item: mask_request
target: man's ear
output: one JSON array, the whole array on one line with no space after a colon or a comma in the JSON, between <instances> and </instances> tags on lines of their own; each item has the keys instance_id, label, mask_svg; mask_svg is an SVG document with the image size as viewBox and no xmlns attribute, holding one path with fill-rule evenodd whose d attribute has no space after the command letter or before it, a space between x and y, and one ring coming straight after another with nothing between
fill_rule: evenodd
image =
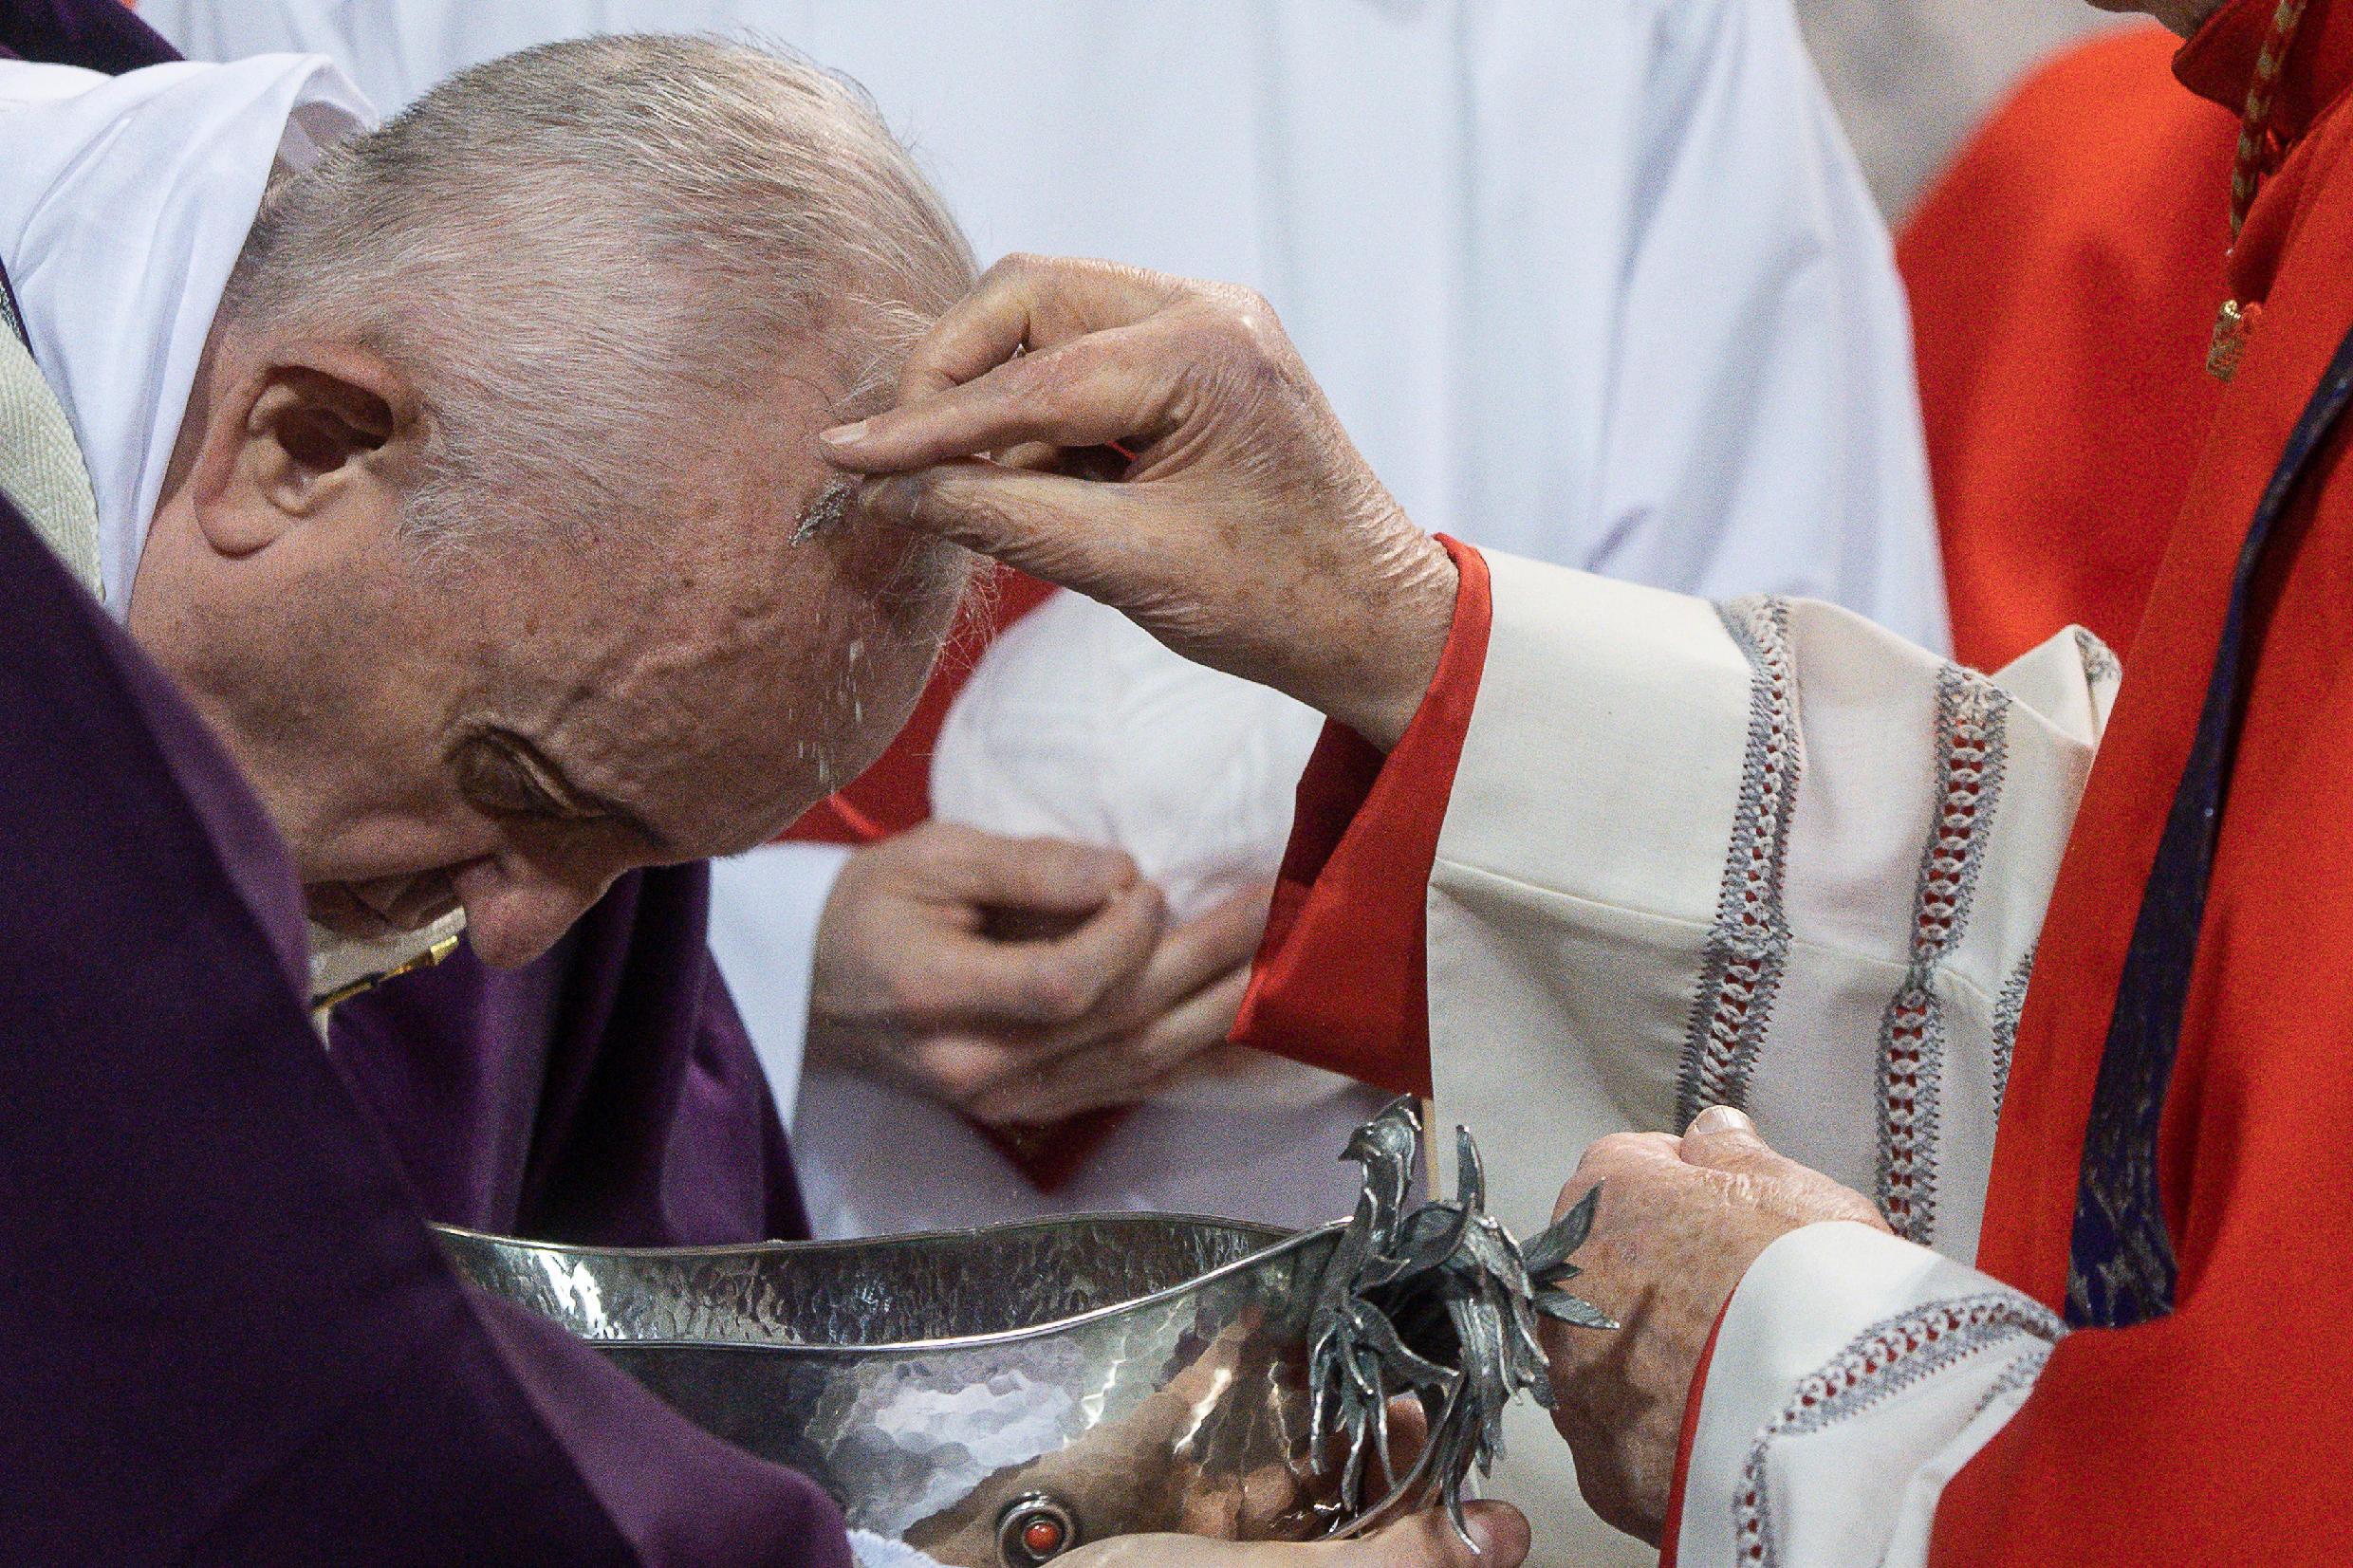
<instances>
[{"instance_id":1,"label":"man's ear","mask_svg":"<svg viewBox=\"0 0 2353 1568\"><path fill-rule=\"evenodd\" d=\"M193 478L195 521L210 546L227 556L240 557L264 548L301 525L361 509L386 514L398 504L398 481L415 441L418 400L409 383L388 362L361 349L339 347L282 354L250 370L213 412Z\"/></svg>"}]
</instances>

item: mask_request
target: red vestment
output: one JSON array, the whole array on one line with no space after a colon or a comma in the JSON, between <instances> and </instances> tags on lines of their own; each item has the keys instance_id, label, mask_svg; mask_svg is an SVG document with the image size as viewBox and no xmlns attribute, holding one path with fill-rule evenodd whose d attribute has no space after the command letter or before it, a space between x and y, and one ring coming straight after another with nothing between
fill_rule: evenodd
<instances>
[{"instance_id":1,"label":"red vestment","mask_svg":"<svg viewBox=\"0 0 2353 1568\"><path fill-rule=\"evenodd\" d=\"M2353 989L2327 955L2353 919L2353 487L2339 481L2343 433L2325 447L2261 581L2250 647L2256 653L2158 1151L2160 1188L2181 1275L2174 1313L2132 1329L2078 1332L2058 1346L2027 1405L1945 1491L1934 1560L1950 1563L2098 1559L2134 1561L2353 1560L2353 1476L2343 1392L2353 1379L2353 1282L2342 1262L2353 1227L2353 1175L2333 1150L2353 1121ZM2232 296L2264 305L2260 324L2223 397L2155 585L2047 913L1996 1149L1979 1265L2055 1307L2064 1296L2084 1127L2125 947L2212 667L2239 544L2288 434L2353 320L2353 4L2314 0L2280 84L2275 125L2293 145L2255 203L2230 262ZM2233 0L2177 55L2183 83L2222 103L2243 101L2273 8L2268 0Z\"/></svg>"},{"instance_id":2,"label":"red vestment","mask_svg":"<svg viewBox=\"0 0 2353 1568\"><path fill-rule=\"evenodd\" d=\"M2224 294L2228 183L2236 134L2236 116L2186 91L2166 67L2177 41L2153 26L2101 35L2043 65L1973 137L1932 187L1899 236L1896 255L1911 304L1920 396L1956 658L1974 669L1996 670L2070 623L2087 626L2121 654L2127 651L2222 387L2201 369L2211 327Z\"/></svg>"},{"instance_id":3,"label":"red vestment","mask_svg":"<svg viewBox=\"0 0 2353 1568\"><path fill-rule=\"evenodd\" d=\"M2353 1385L2353 1170L2341 1152L2353 1129L2353 991L2334 956L2353 932L2353 497L2338 475L2345 435L2325 444L2276 539L2253 601L2251 677L2158 1150L2159 1186L2180 1277L2172 1313L2133 1328L2080 1330L2058 1345L2023 1409L1944 1490L1932 1559L1938 1563L2353 1561L2353 1460L2344 1392ZM2290 432L2353 321L2353 0L2312 0L2280 88L2276 122L2290 149L2256 202L2229 267L2232 295L2264 305L2260 324L2218 406L2156 580L2048 909L2000 1126L1978 1266L2058 1310L2065 1299L2084 1130L2125 951L2213 669L2239 547ZM1487 633L1486 604L1467 592L1434 699L1377 775L1334 742L1304 783L1287 925L1272 936L1243 1021L1250 1042L1283 1050L1282 1020L1346 1016L1354 995L1378 998L1349 1056L1378 1055L1426 1090L1429 1065L1417 965L1403 987L1362 969L1416 932L1453 766ZM2222 103L2243 100L2274 0L2232 0L2177 58L2183 83ZM1320 1064L1349 1065L1310 1035L1291 1048ZM1388 847L1415 845L1418 868Z\"/></svg>"}]
</instances>

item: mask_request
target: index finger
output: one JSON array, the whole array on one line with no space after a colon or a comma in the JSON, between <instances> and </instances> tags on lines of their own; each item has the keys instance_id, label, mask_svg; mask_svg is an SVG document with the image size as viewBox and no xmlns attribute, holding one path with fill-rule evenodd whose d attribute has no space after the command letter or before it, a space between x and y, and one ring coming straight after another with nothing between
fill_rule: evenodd
<instances>
[{"instance_id":1,"label":"index finger","mask_svg":"<svg viewBox=\"0 0 2353 1568\"><path fill-rule=\"evenodd\" d=\"M899 379L899 401L903 407L967 382L1023 352L1049 348L1074 338L1139 322L1166 305L1177 294L1176 280L1132 267L1102 261L1014 254L993 265L967 297L940 318L912 351Z\"/></svg>"},{"instance_id":2,"label":"index finger","mask_svg":"<svg viewBox=\"0 0 2353 1568\"><path fill-rule=\"evenodd\" d=\"M936 820L915 830L925 835L922 868L940 887L961 900L1006 910L1068 914L1089 913L1136 884L1140 875L1132 857L1115 847L1050 837L1004 835Z\"/></svg>"},{"instance_id":3,"label":"index finger","mask_svg":"<svg viewBox=\"0 0 2353 1568\"><path fill-rule=\"evenodd\" d=\"M1134 436L1163 425L1184 358L1167 344L1168 334L1154 325L1123 323L1066 339L1042 351L1001 360L968 380L855 422L820 433L827 459L838 467L865 473L903 471L1035 442L1057 448L1094 445Z\"/></svg>"},{"instance_id":4,"label":"index finger","mask_svg":"<svg viewBox=\"0 0 2353 1568\"><path fill-rule=\"evenodd\" d=\"M1161 920L1160 894L1151 883L1138 882L1065 935L1049 940L998 942L976 936L943 945L929 967L914 1012L939 1024L960 1022L992 1026L1062 1024L1082 1016L1105 994L1140 972L1157 945Z\"/></svg>"}]
</instances>

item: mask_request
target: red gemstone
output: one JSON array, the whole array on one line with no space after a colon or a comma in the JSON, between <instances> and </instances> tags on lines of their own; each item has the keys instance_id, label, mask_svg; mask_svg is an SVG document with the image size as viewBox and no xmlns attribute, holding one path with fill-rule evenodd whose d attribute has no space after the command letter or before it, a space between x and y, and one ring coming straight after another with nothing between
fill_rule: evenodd
<instances>
[{"instance_id":1,"label":"red gemstone","mask_svg":"<svg viewBox=\"0 0 2353 1568\"><path fill-rule=\"evenodd\" d=\"M1064 1528L1058 1522L1050 1518L1041 1517L1032 1520L1026 1524L1022 1533L1022 1542L1030 1554L1042 1559L1049 1557L1060 1551L1064 1543Z\"/></svg>"}]
</instances>

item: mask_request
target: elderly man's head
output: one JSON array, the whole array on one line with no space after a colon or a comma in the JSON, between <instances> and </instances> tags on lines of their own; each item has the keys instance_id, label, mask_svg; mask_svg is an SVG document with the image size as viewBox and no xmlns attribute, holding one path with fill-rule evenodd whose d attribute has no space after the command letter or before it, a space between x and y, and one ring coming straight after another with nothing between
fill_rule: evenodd
<instances>
[{"instance_id":1,"label":"elderly man's head","mask_svg":"<svg viewBox=\"0 0 2353 1568\"><path fill-rule=\"evenodd\" d=\"M420 923L462 900L484 955L510 963L540 951L624 868L738 850L762 840L871 759L913 701L963 583L963 558L849 515L811 437L886 396L906 344L970 283L970 254L940 204L857 91L807 66L732 44L679 38L598 40L543 47L464 73L389 123L275 185L229 288L132 596L131 625L220 730L293 846L317 916L352 935Z\"/></svg>"}]
</instances>

